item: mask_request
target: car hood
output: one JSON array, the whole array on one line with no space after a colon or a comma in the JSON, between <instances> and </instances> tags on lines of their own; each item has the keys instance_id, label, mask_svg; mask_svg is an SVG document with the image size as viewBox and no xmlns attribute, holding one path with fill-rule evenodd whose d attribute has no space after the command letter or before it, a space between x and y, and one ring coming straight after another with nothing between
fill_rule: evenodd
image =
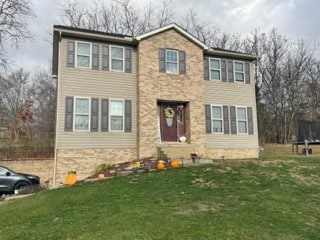
<instances>
[{"instance_id":1,"label":"car hood","mask_svg":"<svg viewBox=\"0 0 320 240\"><path fill-rule=\"evenodd\" d=\"M34 175L25 173L16 172L15 174L21 175L26 177L28 178L32 177L30 178L38 178L39 180L39 176Z\"/></svg>"}]
</instances>

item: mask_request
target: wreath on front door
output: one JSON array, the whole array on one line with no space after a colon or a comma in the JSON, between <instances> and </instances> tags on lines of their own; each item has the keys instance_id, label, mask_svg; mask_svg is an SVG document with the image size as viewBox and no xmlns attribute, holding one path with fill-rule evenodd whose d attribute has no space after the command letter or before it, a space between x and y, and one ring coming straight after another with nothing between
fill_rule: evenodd
<instances>
[{"instance_id":1,"label":"wreath on front door","mask_svg":"<svg viewBox=\"0 0 320 240\"><path fill-rule=\"evenodd\" d=\"M166 107L168 108L165 108L164 113L165 111L165 117L168 118L173 118L175 114L174 110L170 107Z\"/></svg>"}]
</instances>

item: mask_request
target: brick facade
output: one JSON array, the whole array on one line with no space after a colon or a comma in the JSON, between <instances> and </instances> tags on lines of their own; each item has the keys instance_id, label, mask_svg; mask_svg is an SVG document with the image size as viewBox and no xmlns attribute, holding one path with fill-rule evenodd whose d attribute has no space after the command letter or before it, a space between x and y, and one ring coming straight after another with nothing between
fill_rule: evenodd
<instances>
[{"instance_id":1,"label":"brick facade","mask_svg":"<svg viewBox=\"0 0 320 240\"><path fill-rule=\"evenodd\" d=\"M204 100L203 61L203 50L191 41L173 29L153 36L140 41L138 48L138 115L138 127L139 131L138 135L139 153L139 158L147 157L156 154L157 138L157 123L158 119L157 102L160 100L175 102L187 102L189 111L187 118L192 120L187 124L188 138L188 143L193 144L198 151L204 152L205 148L205 129L204 110L203 106ZM172 74L164 73L159 71L159 48L166 48L185 51L186 55L186 74Z\"/></svg>"},{"instance_id":2,"label":"brick facade","mask_svg":"<svg viewBox=\"0 0 320 240\"><path fill-rule=\"evenodd\" d=\"M209 149L207 148L205 152L205 156L210 157L210 159L243 159L258 158L259 156L259 150L256 148L252 149L244 148L246 149L239 148L231 149L233 148L215 149Z\"/></svg>"},{"instance_id":3,"label":"brick facade","mask_svg":"<svg viewBox=\"0 0 320 240\"><path fill-rule=\"evenodd\" d=\"M77 179L80 180L86 179L88 177L93 175L98 165L102 163L109 163L113 164L120 163L126 161L130 161L135 160L137 156L136 149L104 149L61 149L57 151L57 156L56 156L58 160L56 164L56 185L63 184L64 176L70 171L77 171Z\"/></svg>"}]
</instances>

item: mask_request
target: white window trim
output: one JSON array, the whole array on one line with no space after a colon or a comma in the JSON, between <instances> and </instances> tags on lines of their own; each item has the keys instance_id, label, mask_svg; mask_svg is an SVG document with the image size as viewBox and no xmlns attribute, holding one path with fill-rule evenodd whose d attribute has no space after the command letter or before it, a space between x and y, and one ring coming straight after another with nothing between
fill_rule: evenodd
<instances>
[{"instance_id":1,"label":"white window trim","mask_svg":"<svg viewBox=\"0 0 320 240\"><path fill-rule=\"evenodd\" d=\"M179 74L179 52L178 50L170 49L165 49L165 65L166 73L173 74ZM175 52L176 52L177 56L177 62L175 62L167 61L167 53L168 51ZM176 72L172 72L168 71L167 67L167 63L172 63L177 64L177 70Z\"/></svg>"},{"instance_id":2,"label":"white window trim","mask_svg":"<svg viewBox=\"0 0 320 240\"><path fill-rule=\"evenodd\" d=\"M75 41L75 66L78 68L91 69L92 63L92 44L91 42L79 41ZM90 44L88 45L90 45L89 49L90 51L88 57L89 57L89 66L87 67L82 66L78 66L78 55L77 50L78 52L78 46L77 48L78 43ZM88 55L79 55L82 56L86 56Z\"/></svg>"},{"instance_id":3,"label":"white window trim","mask_svg":"<svg viewBox=\"0 0 320 240\"><path fill-rule=\"evenodd\" d=\"M109 64L110 68L109 66L110 71L117 72L124 72L125 68L125 48L121 46L114 45L110 45L109 48ZM118 58L112 58L112 48L120 48L124 51L122 51L123 55L122 53L122 59ZM123 63L122 66L123 67L122 70L112 69L112 61L113 59L118 60L122 60Z\"/></svg>"},{"instance_id":4,"label":"white window trim","mask_svg":"<svg viewBox=\"0 0 320 240\"><path fill-rule=\"evenodd\" d=\"M215 58L209 58L209 79L212 80L217 81L221 81L221 59ZM211 69L211 60L218 60L219 62L219 69ZM211 70L214 70L219 71L219 79L212 79L211 76Z\"/></svg>"},{"instance_id":5,"label":"white window trim","mask_svg":"<svg viewBox=\"0 0 320 240\"><path fill-rule=\"evenodd\" d=\"M74 97L73 112L73 131L78 132L90 132L91 124L91 99L90 97L76 96ZM77 116L76 109L76 100L78 99L88 99L89 101L89 106L88 119L89 117L88 122L88 128L87 130L83 130L75 129L76 121L76 114ZM82 114L77 114L80 115ZM84 115L83 113L82 115Z\"/></svg>"},{"instance_id":6,"label":"white window trim","mask_svg":"<svg viewBox=\"0 0 320 240\"><path fill-rule=\"evenodd\" d=\"M237 134L242 135L248 135L248 120L247 107L245 106L236 106L236 122L237 130ZM238 117L238 108L243 108L245 109L246 123L246 133L239 133L238 125L238 121L242 121L244 120L239 120Z\"/></svg>"},{"instance_id":7,"label":"white window trim","mask_svg":"<svg viewBox=\"0 0 320 240\"><path fill-rule=\"evenodd\" d=\"M110 132L124 132L125 124L125 101L124 99L110 98L109 101L109 117L108 122L109 120L109 124L108 128ZM122 101L123 107L123 114L121 115L112 115L111 112L111 102L113 101ZM123 123L122 130L112 130L111 127L111 116L121 116L123 119Z\"/></svg>"},{"instance_id":8,"label":"white window trim","mask_svg":"<svg viewBox=\"0 0 320 240\"><path fill-rule=\"evenodd\" d=\"M245 83L245 65L244 61L233 61L233 66L234 72L233 70L234 74L234 82L241 83ZM243 66L243 71L236 71L235 65L237 64L235 63L241 63ZM243 81L236 80L236 73L242 73L243 75Z\"/></svg>"},{"instance_id":9,"label":"white window trim","mask_svg":"<svg viewBox=\"0 0 320 240\"><path fill-rule=\"evenodd\" d=\"M211 125L213 121L213 120L217 120L221 121L222 126L221 130L223 131L219 132L214 132L213 129L213 124L211 130L212 134L224 134L224 125L223 118L224 120L223 111L223 107L222 105L212 104L211 107L210 112L211 110ZM212 107L220 107L221 113L221 119L217 118L214 118L213 116Z\"/></svg>"}]
</instances>

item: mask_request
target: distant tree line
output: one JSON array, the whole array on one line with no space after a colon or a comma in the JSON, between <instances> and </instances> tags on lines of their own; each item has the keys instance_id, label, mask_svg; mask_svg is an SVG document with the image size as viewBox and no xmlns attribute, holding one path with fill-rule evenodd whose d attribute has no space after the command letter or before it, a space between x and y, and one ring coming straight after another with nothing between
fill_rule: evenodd
<instances>
[{"instance_id":1,"label":"distant tree line","mask_svg":"<svg viewBox=\"0 0 320 240\"><path fill-rule=\"evenodd\" d=\"M268 142L284 143L291 142L295 136L297 119L320 120L320 107L319 103L320 97L320 62L316 55L317 43L304 39L291 40L274 29L267 33L256 30L245 36L238 34L229 34L214 26L212 22L201 21L198 13L191 10L183 15L179 15L174 11L173 2L169 0L165 0L140 5L134 0L108 0L72 1L66 0L61 7L61 22L65 25L73 27L135 36L165 25L174 21L191 34L206 44L213 47L243 52L256 55L260 58L255 64L256 92L256 99L258 115L259 139L261 144ZM54 130L55 102L55 85L48 71L38 69L31 75L20 69L4 75L0 79L1 100L0 105L0 127L5 126L10 128L10 123L19 122L15 120L19 116L18 112L22 105L24 99L32 99L31 111L33 115L28 126L39 131L28 131L33 134L45 134ZM30 17L34 16L30 2L26 1L2 0L6 4L17 1L24 4L26 8L17 9L17 13L24 17ZM1 7L0 5L0 37L3 38L2 29L8 28L10 25L3 25ZM19 38L29 38L30 36L25 25L21 25L23 35ZM4 55L0 55L1 62L3 66L7 61Z\"/></svg>"}]
</instances>

